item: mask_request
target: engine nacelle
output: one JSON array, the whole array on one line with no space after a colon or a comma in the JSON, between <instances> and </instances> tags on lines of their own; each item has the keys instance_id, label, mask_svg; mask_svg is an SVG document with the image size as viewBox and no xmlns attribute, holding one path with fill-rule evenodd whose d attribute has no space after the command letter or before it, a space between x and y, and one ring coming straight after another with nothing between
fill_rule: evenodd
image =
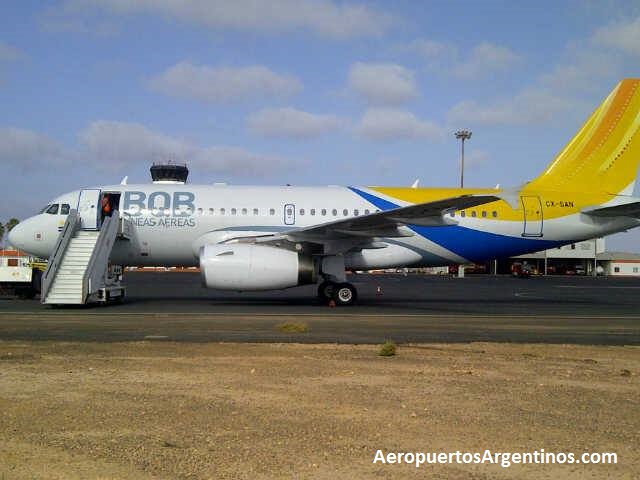
<instances>
[{"instance_id":1,"label":"engine nacelle","mask_svg":"<svg viewBox=\"0 0 640 480\"><path fill-rule=\"evenodd\" d=\"M311 257L298 252L279 248L252 244L231 244L229 245L205 245L200 252L200 266L203 283L206 287L215 289L240 291L282 289L316 282L313 260Z\"/></svg>"}]
</instances>

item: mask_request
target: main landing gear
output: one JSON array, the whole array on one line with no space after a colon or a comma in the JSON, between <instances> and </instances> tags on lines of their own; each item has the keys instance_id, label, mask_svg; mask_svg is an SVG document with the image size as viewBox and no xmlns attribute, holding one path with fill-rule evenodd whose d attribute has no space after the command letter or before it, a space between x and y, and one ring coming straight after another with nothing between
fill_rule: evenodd
<instances>
[{"instance_id":1,"label":"main landing gear","mask_svg":"<svg viewBox=\"0 0 640 480\"><path fill-rule=\"evenodd\" d=\"M327 302L334 301L336 306L346 306L353 305L357 299L357 290L351 283L338 283L330 281L323 281L318 288L318 296L322 302Z\"/></svg>"}]
</instances>

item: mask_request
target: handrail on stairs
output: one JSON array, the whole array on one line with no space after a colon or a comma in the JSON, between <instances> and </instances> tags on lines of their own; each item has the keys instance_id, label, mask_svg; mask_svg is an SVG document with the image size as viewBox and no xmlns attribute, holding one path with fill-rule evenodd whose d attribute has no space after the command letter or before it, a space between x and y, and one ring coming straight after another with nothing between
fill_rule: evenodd
<instances>
[{"instance_id":1,"label":"handrail on stairs","mask_svg":"<svg viewBox=\"0 0 640 480\"><path fill-rule=\"evenodd\" d=\"M72 209L69 213L56 242L55 246L49 257L49 261L46 269L42 276L41 291L41 303L45 303L46 298L52 285L63 258L66 250L71 240L80 226L80 218L76 209Z\"/></svg>"},{"instance_id":2,"label":"handrail on stairs","mask_svg":"<svg viewBox=\"0 0 640 480\"><path fill-rule=\"evenodd\" d=\"M104 220L94 248L83 277L82 288L83 301L86 301L87 297L94 293L106 283L107 269L109 260L120 226L120 216L118 210L114 210L111 216L107 216Z\"/></svg>"}]
</instances>

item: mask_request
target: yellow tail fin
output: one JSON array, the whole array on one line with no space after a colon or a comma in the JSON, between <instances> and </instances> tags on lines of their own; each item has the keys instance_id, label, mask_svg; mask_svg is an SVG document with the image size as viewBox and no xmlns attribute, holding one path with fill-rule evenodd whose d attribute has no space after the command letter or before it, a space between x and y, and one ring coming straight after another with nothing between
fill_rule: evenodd
<instances>
[{"instance_id":1,"label":"yellow tail fin","mask_svg":"<svg viewBox=\"0 0 640 480\"><path fill-rule=\"evenodd\" d=\"M592 114L575 136L560 152L541 175L530 183L529 187L542 189L572 191L588 191L615 194L632 194L640 161L640 79L623 79Z\"/></svg>"}]
</instances>

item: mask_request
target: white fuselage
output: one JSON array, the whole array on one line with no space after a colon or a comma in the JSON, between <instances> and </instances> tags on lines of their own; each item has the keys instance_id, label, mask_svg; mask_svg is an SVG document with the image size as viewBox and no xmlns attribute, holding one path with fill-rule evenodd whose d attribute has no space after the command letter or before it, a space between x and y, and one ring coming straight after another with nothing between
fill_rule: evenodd
<instances>
[{"instance_id":1,"label":"white fuselage","mask_svg":"<svg viewBox=\"0 0 640 480\"><path fill-rule=\"evenodd\" d=\"M120 195L119 210L134 226L131 240L121 240L116 243L111 258L113 264L127 265L197 266L200 247L229 240L237 236L253 236L266 235L372 213L390 208L390 204L401 206L408 204L362 187L288 187L165 184L115 185L99 187L102 192ZM413 236L377 239L377 244L370 248L349 250L345 254L345 267L356 269L366 269L411 266L429 266L478 261L536 251L635 227L640 223L633 218L617 218L598 221L577 214L544 221L543 235L538 238L523 238L523 221L507 221L492 216L456 218L456 226L418 227L408 226L400 227ZM50 203L62 206L56 214L42 213L24 221L12 236L16 244L28 253L47 258L54 246L58 231L67 217L61 212L63 204L77 209L80 190L60 196Z\"/></svg>"}]
</instances>

